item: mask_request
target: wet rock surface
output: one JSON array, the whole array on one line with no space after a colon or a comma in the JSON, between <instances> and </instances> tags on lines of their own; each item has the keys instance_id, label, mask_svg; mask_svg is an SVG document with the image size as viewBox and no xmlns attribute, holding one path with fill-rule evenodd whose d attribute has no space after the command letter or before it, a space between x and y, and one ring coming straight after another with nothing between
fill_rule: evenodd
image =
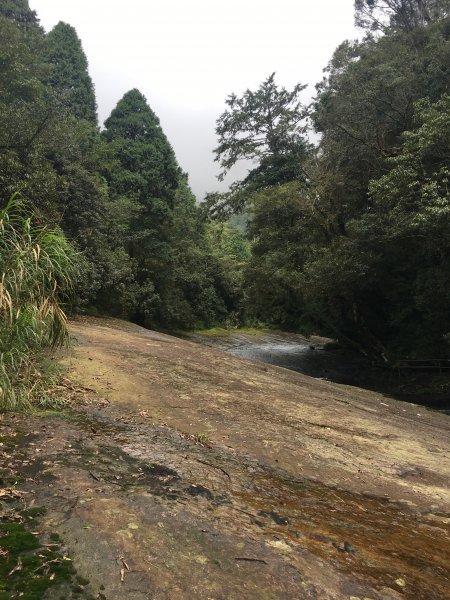
<instances>
[{"instance_id":1,"label":"wet rock surface","mask_svg":"<svg viewBox=\"0 0 450 600\"><path fill-rule=\"evenodd\" d=\"M79 574L90 582L82 592L93 598L238 600L245 599L444 599L449 597L450 522L448 417L359 390L322 382L272 367L261 367L210 349L127 325L87 321L73 325L78 342L67 362L72 389L83 389L82 400L60 415L3 415L0 435L17 437L15 454L24 472L20 487L29 494L29 502L48 508L40 528L59 533Z\"/></svg>"}]
</instances>

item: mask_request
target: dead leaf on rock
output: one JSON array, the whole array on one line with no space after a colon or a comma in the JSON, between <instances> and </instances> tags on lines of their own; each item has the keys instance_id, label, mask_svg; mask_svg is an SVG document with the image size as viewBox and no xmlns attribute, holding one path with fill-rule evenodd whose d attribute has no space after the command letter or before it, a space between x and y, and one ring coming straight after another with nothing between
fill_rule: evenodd
<instances>
[{"instance_id":1,"label":"dead leaf on rock","mask_svg":"<svg viewBox=\"0 0 450 600\"><path fill-rule=\"evenodd\" d=\"M26 494L25 493L25 492L17 490L13 488L8 488L4 489L0 489L0 497L20 498L21 497Z\"/></svg>"}]
</instances>

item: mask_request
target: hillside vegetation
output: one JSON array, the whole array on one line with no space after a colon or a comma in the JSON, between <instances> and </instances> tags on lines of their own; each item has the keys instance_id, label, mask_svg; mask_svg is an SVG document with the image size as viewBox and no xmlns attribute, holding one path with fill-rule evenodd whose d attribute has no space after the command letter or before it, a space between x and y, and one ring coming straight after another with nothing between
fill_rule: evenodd
<instances>
[{"instance_id":1,"label":"hillside vegetation","mask_svg":"<svg viewBox=\"0 0 450 600\"><path fill-rule=\"evenodd\" d=\"M450 21L448 0L355 0L355 15L363 37L358 41L343 41L333 54L311 105L303 106L298 97L306 85L298 83L291 91L279 86L273 73L256 89L230 95L217 122L218 143L215 153L223 175L241 159L253 159L254 168L224 194L211 192L199 206L154 111L138 88L126 92L101 128L98 123L95 92L80 39L72 25L60 22L46 35L26 0L9 0L0 4L0 120L0 205L3 211L15 193L27 207L24 222L40 225L35 234L50 239L72 255L74 261L58 263L53 307L57 316L67 279L74 280L70 309L125 318L147 327L167 330L264 323L284 329L333 337L375 360L392 366L400 358L450 358L450 206L449 202L450 148ZM16 257L7 248L9 235L3 228L2 273L22 276ZM26 236L18 243L35 243L19 222L8 220L9 234ZM47 292L32 297L37 312ZM312 145L307 135L313 128L320 142ZM7 306L1 316L6 325L9 310ZM11 360L2 349L2 364ZM7 341L15 353L17 341Z\"/></svg>"}]
</instances>

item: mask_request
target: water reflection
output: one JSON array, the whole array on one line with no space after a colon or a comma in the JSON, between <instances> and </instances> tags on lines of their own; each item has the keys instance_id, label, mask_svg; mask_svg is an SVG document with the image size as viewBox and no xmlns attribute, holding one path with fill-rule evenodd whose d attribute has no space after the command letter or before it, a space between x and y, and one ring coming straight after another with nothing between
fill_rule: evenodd
<instances>
[{"instance_id":1,"label":"water reflection","mask_svg":"<svg viewBox=\"0 0 450 600\"><path fill-rule=\"evenodd\" d=\"M234 355L243 358L262 362L285 368L314 377L350 385L362 385L364 378L362 374L370 366L361 357L347 353L344 354L342 350L327 350L325 345L282 341L256 344L250 343L228 348L227 350Z\"/></svg>"}]
</instances>

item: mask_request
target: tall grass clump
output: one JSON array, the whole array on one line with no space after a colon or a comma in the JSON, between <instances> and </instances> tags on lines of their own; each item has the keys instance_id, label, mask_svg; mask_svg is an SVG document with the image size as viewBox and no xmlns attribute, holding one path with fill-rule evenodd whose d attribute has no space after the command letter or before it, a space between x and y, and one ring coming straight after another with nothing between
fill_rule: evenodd
<instances>
[{"instance_id":1,"label":"tall grass clump","mask_svg":"<svg viewBox=\"0 0 450 600\"><path fill-rule=\"evenodd\" d=\"M77 270L77 254L61 232L43 226L38 219L33 217L17 196L13 196L4 209L0 210L0 410L12 410L29 406L42 378L39 368L39 363L45 353L68 343L69 339L66 316L62 308L64 301L68 299Z\"/></svg>"}]
</instances>

